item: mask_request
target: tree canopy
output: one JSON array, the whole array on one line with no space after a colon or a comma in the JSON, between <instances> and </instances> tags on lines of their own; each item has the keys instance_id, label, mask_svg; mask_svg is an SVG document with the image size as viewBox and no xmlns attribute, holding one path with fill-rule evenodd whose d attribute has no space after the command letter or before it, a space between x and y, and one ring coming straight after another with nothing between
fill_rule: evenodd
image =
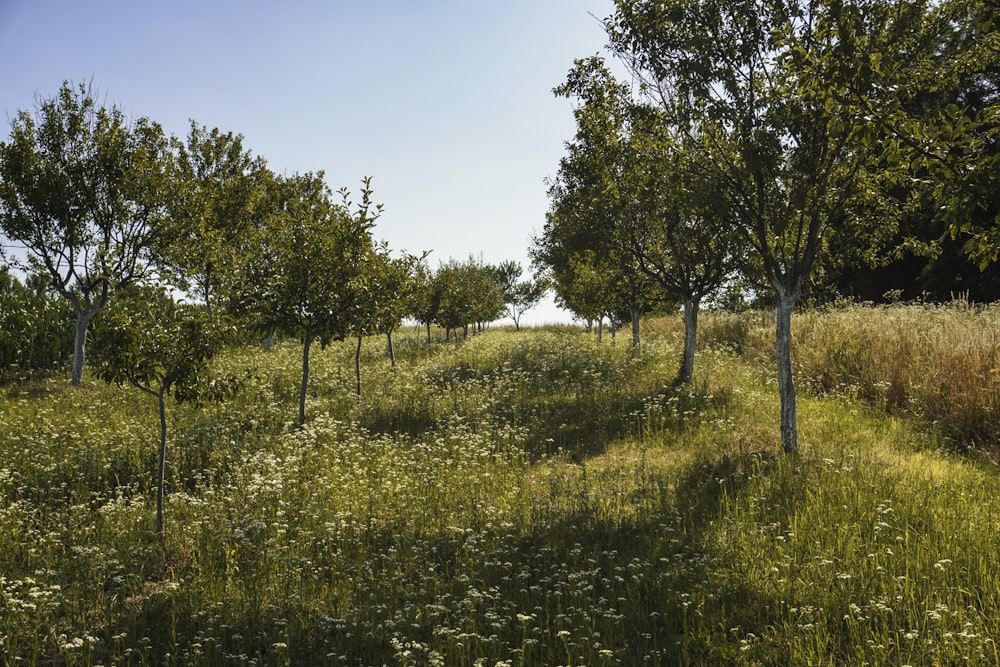
<instances>
[{"instance_id":1,"label":"tree canopy","mask_svg":"<svg viewBox=\"0 0 1000 667\"><path fill-rule=\"evenodd\" d=\"M146 273L151 245L164 218L169 191L168 142L160 126L144 117L130 122L121 108L100 106L95 90L84 84L74 86L66 82L54 97L37 99L35 112L21 111L12 120L9 140L0 144L0 230L6 238L24 248L29 256L28 270L40 270L50 275L52 288L72 303L76 319L72 382L79 385L83 374L87 328L94 316L116 291L135 283Z\"/></svg>"},{"instance_id":2,"label":"tree canopy","mask_svg":"<svg viewBox=\"0 0 1000 667\"><path fill-rule=\"evenodd\" d=\"M883 194L896 173L885 163L884 132L867 113L863 102L880 94L879 60L909 26L910 16L896 12L896 3L878 0L864 2L767 0L728 4L697 0L619 0L607 27L611 42L672 120L705 150L731 208L741 213L732 221L754 251L764 276L777 297L777 351L783 449L797 451L796 409L791 360L791 314L806 280L835 237L849 237L872 248L874 239L892 230L895 220Z\"/></svg>"}]
</instances>

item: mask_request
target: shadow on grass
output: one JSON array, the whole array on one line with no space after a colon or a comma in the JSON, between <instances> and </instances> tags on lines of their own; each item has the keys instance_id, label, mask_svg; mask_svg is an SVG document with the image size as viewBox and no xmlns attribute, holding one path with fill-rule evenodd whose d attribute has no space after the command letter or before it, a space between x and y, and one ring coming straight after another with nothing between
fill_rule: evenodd
<instances>
[{"instance_id":1,"label":"shadow on grass","mask_svg":"<svg viewBox=\"0 0 1000 667\"><path fill-rule=\"evenodd\" d=\"M532 460L557 454L568 455L574 463L602 453L610 443L627 438L644 439L682 433L724 413L731 402L731 392L673 384L658 388L649 388L650 382L637 383L624 379L598 386L577 384L572 378L560 382L546 378L525 380L523 386L513 387L500 378L503 369L485 372L463 365L439 370L430 382L438 388L436 396L403 395L390 401L371 402L359 422L372 433L401 433L415 438L441 427L457 415L481 429L512 427L523 430L523 448ZM473 396L497 397L487 409L477 403Z\"/></svg>"},{"instance_id":2,"label":"shadow on grass","mask_svg":"<svg viewBox=\"0 0 1000 667\"><path fill-rule=\"evenodd\" d=\"M535 458L560 452L569 454L571 460L577 463L601 454L611 443L628 438L644 441L670 435L675 436L695 428L704 421L724 413L732 398L726 390L710 393L705 389L696 390L690 387L673 385L657 392L642 393L628 392L601 394L566 394L556 397L547 397L531 407L526 414L539 416L531 425L531 432L526 445L529 455Z\"/></svg>"},{"instance_id":3,"label":"shadow on grass","mask_svg":"<svg viewBox=\"0 0 1000 667\"><path fill-rule=\"evenodd\" d=\"M280 590L270 590L276 581L256 581L251 571L232 571L218 586L226 591L226 602L202 609L197 585L172 589L161 581L126 606L107 626L105 641L120 633L136 655L200 659L207 665L249 660L261 664L436 664L431 651L443 659L439 664L495 664L520 657L525 665L606 664L609 650L616 664L679 665L727 664L739 660L742 635L765 631L781 601L764 596L737 573L720 541L720 527L727 519L728 497L743 492L760 475L774 475L776 460L761 453L740 453L696 460L678 480L649 480L644 511L629 519L610 520L598 498L566 497L561 506L536 508L520 525L492 523L479 530L456 530L430 536L398 530L378 535L344 567L313 562L313 574L283 577ZM402 661L400 651L409 651L410 663ZM326 590L321 598L309 591Z\"/></svg>"}]
</instances>

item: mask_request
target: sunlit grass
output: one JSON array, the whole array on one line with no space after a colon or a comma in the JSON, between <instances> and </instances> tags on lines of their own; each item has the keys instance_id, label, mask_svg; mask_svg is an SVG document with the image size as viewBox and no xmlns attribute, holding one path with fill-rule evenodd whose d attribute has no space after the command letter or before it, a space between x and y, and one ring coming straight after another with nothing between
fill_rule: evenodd
<instances>
[{"instance_id":1,"label":"sunlit grass","mask_svg":"<svg viewBox=\"0 0 1000 667\"><path fill-rule=\"evenodd\" d=\"M220 371L252 372L239 396L227 404L171 409L165 542L153 535L152 484L156 439L156 409L134 392L94 383L76 391L56 381L5 388L0 403L0 656L2 664L658 665L998 664L1000 584L992 562L1000 546L1000 489L992 467L942 452L942 435L904 413L886 414L851 391L800 396L801 456L780 456L776 391L767 358L753 353L757 324L709 317L692 388L673 386L681 352L675 322L649 321L641 356L574 330L492 331L459 343L427 345L420 329L397 336L397 369L390 368L383 338L363 342L363 396L354 395L353 343L334 344L314 356L305 430L295 427L300 347L288 340L268 352L246 346L218 359Z\"/></svg>"}]
</instances>

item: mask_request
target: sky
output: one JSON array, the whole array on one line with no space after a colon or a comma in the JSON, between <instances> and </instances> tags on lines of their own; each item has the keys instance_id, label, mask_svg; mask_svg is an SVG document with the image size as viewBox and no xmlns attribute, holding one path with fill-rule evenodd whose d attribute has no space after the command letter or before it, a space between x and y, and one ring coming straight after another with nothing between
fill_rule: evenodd
<instances>
[{"instance_id":1,"label":"sky","mask_svg":"<svg viewBox=\"0 0 1000 667\"><path fill-rule=\"evenodd\" d=\"M571 101L553 96L552 89L564 81L574 59L607 53L601 21L614 11L611 0L145 0L0 0L0 140L9 136L11 118L20 110L34 110L36 99L54 96L63 81L91 82L106 105L118 105L132 118L145 116L160 123L169 134L185 137L191 122L244 136L244 147L265 158L273 171L286 174L323 170L333 191L345 186L357 194L363 177L371 176L375 197L385 208L374 232L392 248L417 253L430 250L429 263L478 256L490 263L515 259L530 273L529 238L542 230L548 205L545 178L555 177L565 144L575 133ZM571 317L549 299L524 317L526 323L568 321Z\"/></svg>"}]
</instances>

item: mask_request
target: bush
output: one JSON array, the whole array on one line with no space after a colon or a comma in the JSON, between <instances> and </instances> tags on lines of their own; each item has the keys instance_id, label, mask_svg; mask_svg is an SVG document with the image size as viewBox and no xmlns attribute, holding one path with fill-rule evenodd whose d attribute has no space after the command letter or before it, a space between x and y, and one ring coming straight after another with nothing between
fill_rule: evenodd
<instances>
[{"instance_id":1,"label":"bush","mask_svg":"<svg viewBox=\"0 0 1000 667\"><path fill-rule=\"evenodd\" d=\"M65 367L72 356L73 340L75 322L72 309L65 300L52 296L43 289L33 290L4 272L0 285L0 381L23 378L39 372L47 372Z\"/></svg>"}]
</instances>

